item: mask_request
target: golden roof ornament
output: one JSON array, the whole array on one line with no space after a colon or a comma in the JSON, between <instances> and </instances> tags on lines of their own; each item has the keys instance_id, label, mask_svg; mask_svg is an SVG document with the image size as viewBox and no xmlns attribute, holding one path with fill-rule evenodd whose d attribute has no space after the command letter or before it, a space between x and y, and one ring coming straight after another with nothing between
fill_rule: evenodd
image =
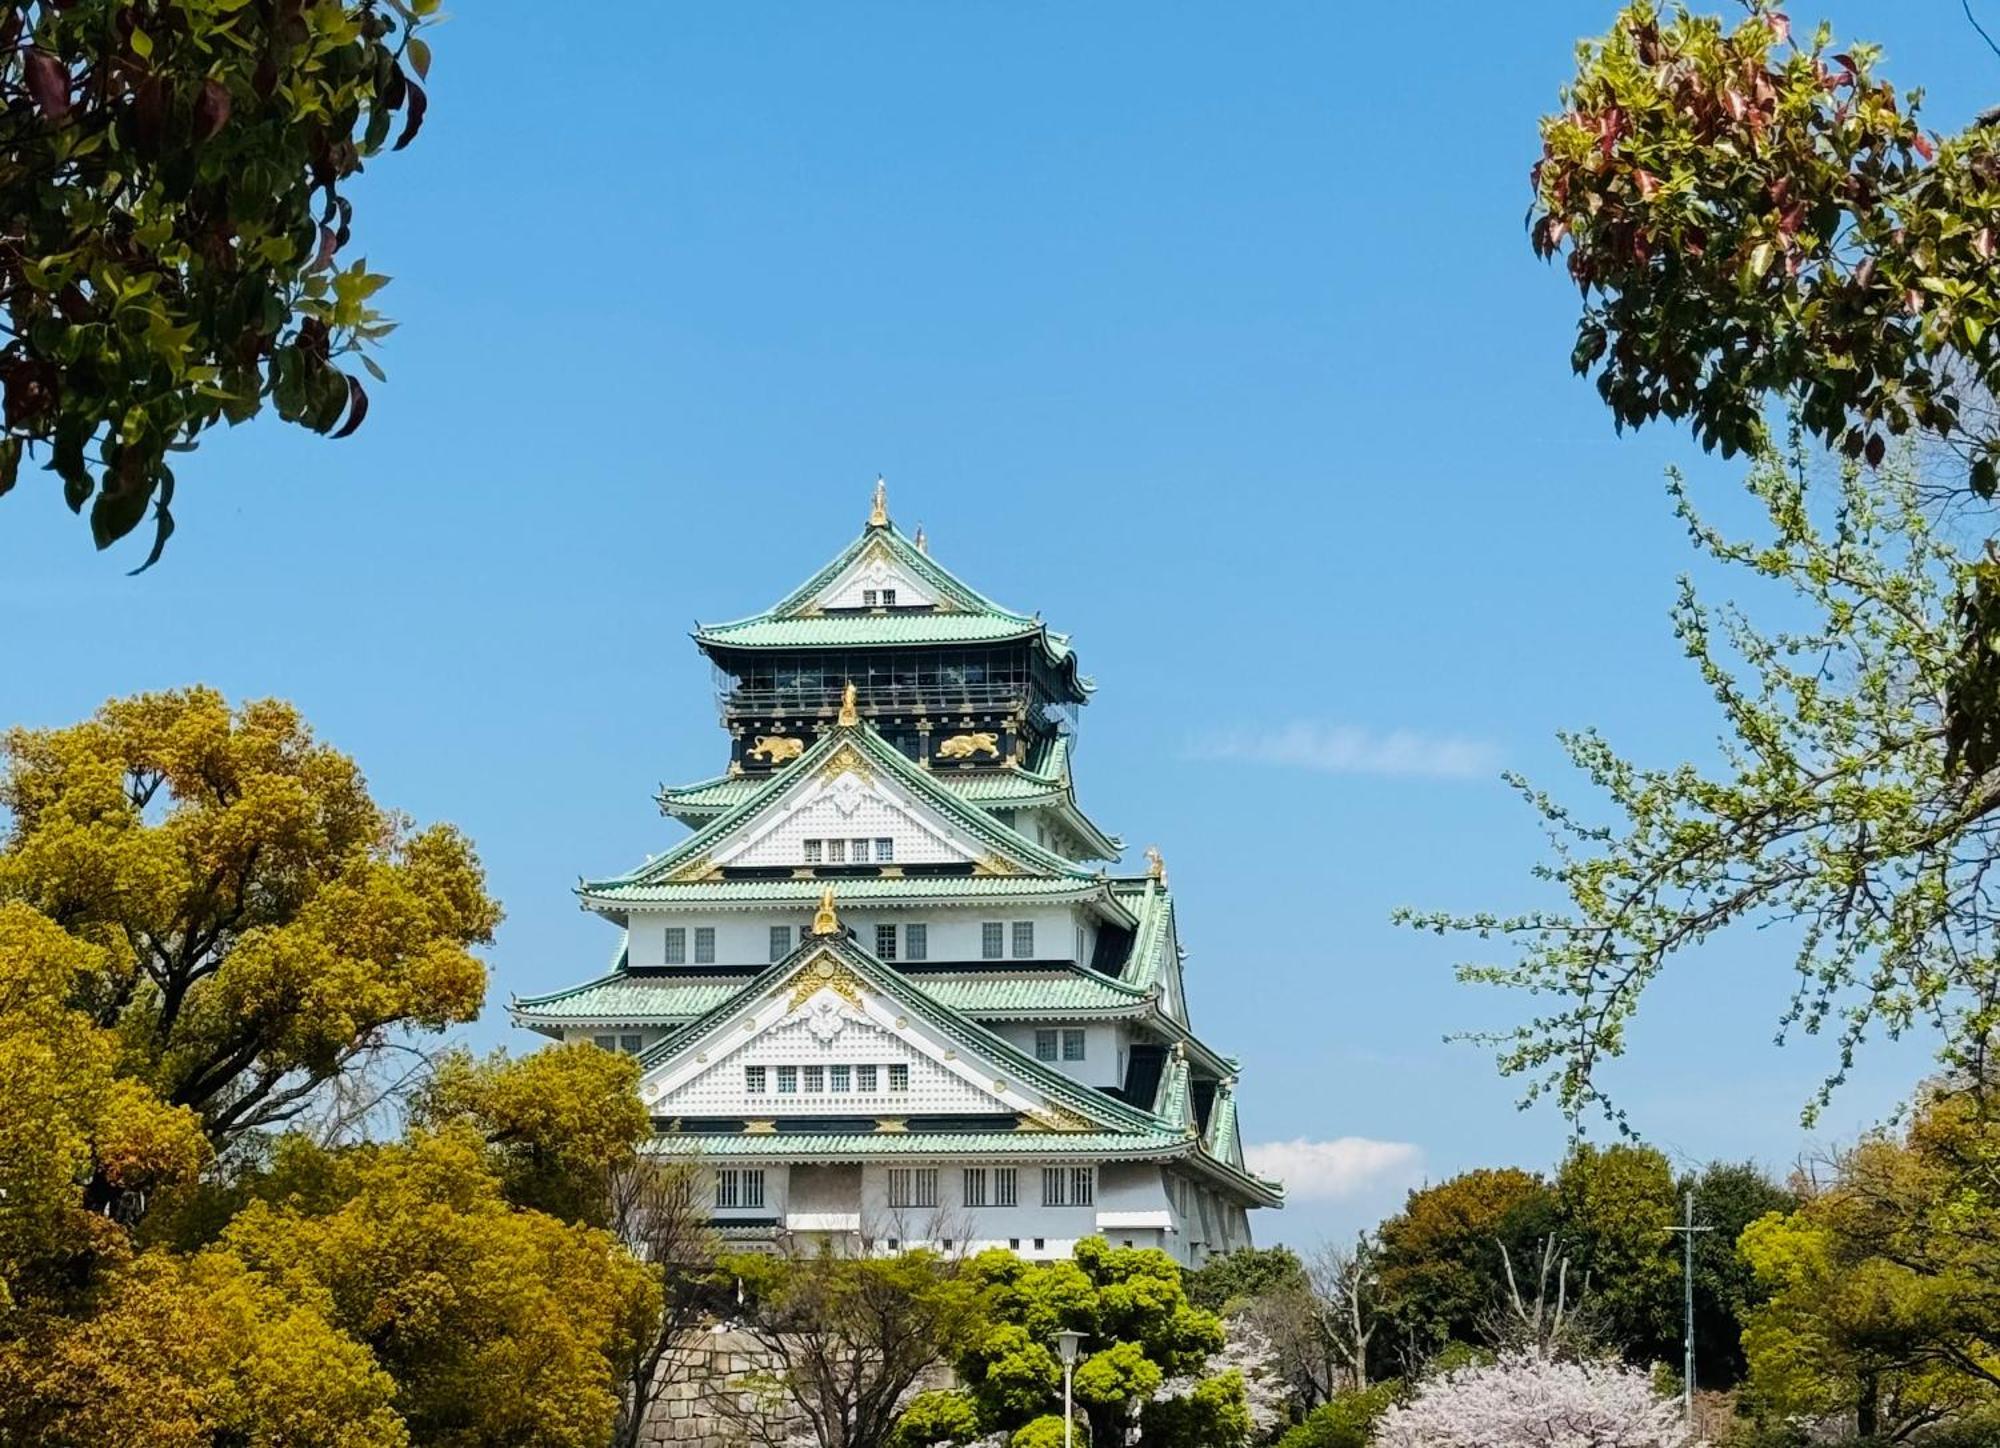
<instances>
[{"instance_id":1,"label":"golden roof ornament","mask_svg":"<svg viewBox=\"0 0 2000 1448\"><path fill-rule=\"evenodd\" d=\"M827 886L823 892L820 903L812 922L812 932L815 936L824 937L838 935L842 929L834 905L834 893L831 886Z\"/></svg>"},{"instance_id":2,"label":"golden roof ornament","mask_svg":"<svg viewBox=\"0 0 2000 1448\"><path fill-rule=\"evenodd\" d=\"M1147 863L1147 874L1149 878L1165 886L1167 882L1167 875L1162 855L1156 846L1149 846L1145 852Z\"/></svg>"},{"instance_id":3,"label":"golden roof ornament","mask_svg":"<svg viewBox=\"0 0 2000 1448\"><path fill-rule=\"evenodd\" d=\"M859 722L856 687L852 681L848 681L845 686L836 722L839 727L856 727Z\"/></svg>"},{"instance_id":4,"label":"golden roof ornament","mask_svg":"<svg viewBox=\"0 0 2000 1448\"><path fill-rule=\"evenodd\" d=\"M886 501L886 481L879 474L874 487L871 509L867 525L871 528L881 528L889 525Z\"/></svg>"}]
</instances>

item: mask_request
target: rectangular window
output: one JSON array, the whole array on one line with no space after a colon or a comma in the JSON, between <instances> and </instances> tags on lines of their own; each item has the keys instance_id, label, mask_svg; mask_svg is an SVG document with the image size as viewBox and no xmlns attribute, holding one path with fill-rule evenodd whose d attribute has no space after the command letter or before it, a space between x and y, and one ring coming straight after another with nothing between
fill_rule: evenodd
<instances>
[{"instance_id":1,"label":"rectangular window","mask_svg":"<svg viewBox=\"0 0 2000 1448\"><path fill-rule=\"evenodd\" d=\"M994 1206L1013 1207L1018 1203L1017 1169L1012 1167L992 1169L992 1196Z\"/></svg>"},{"instance_id":2,"label":"rectangular window","mask_svg":"<svg viewBox=\"0 0 2000 1448\"><path fill-rule=\"evenodd\" d=\"M1035 1056L1038 1061L1051 1062L1058 1060L1059 1048L1059 1033L1053 1029L1038 1029L1035 1033Z\"/></svg>"},{"instance_id":3,"label":"rectangular window","mask_svg":"<svg viewBox=\"0 0 2000 1448\"><path fill-rule=\"evenodd\" d=\"M922 961L927 959L927 924L913 923L904 927L905 958L911 961Z\"/></svg>"},{"instance_id":4,"label":"rectangular window","mask_svg":"<svg viewBox=\"0 0 2000 1448\"><path fill-rule=\"evenodd\" d=\"M968 1207L983 1207L988 1205L988 1171L983 1168L965 1168L963 1172L963 1206Z\"/></svg>"},{"instance_id":5,"label":"rectangular window","mask_svg":"<svg viewBox=\"0 0 2000 1448\"><path fill-rule=\"evenodd\" d=\"M877 837L875 841L875 859L877 863L889 863L894 861L894 840L890 837Z\"/></svg>"},{"instance_id":6,"label":"rectangular window","mask_svg":"<svg viewBox=\"0 0 2000 1448\"><path fill-rule=\"evenodd\" d=\"M884 608L895 607L897 600L897 589L882 589L881 594L881 603Z\"/></svg>"},{"instance_id":7,"label":"rectangular window","mask_svg":"<svg viewBox=\"0 0 2000 1448\"><path fill-rule=\"evenodd\" d=\"M1086 1059L1086 1032L1081 1029L1063 1029L1062 1034L1062 1059L1066 1061L1081 1061Z\"/></svg>"},{"instance_id":8,"label":"rectangular window","mask_svg":"<svg viewBox=\"0 0 2000 1448\"><path fill-rule=\"evenodd\" d=\"M875 928L875 955L884 962L897 960L897 928L892 924L878 924Z\"/></svg>"},{"instance_id":9,"label":"rectangular window","mask_svg":"<svg viewBox=\"0 0 2000 1448\"><path fill-rule=\"evenodd\" d=\"M614 1051L617 1047L616 1035L596 1035L592 1037L593 1045L607 1051Z\"/></svg>"},{"instance_id":10,"label":"rectangular window","mask_svg":"<svg viewBox=\"0 0 2000 1448\"><path fill-rule=\"evenodd\" d=\"M837 1093L848 1093L851 1088L851 1068L846 1065L834 1065L828 1068L830 1091Z\"/></svg>"},{"instance_id":11,"label":"rectangular window","mask_svg":"<svg viewBox=\"0 0 2000 1448\"><path fill-rule=\"evenodd\" d=\"M696 963L714 963L716 934L714 927L696 927L694 931L694 959Z\"/></svg>"},{"instance_id":12,"label":"rectangular window","mask_svg":"<svg viewBox=\"0 0 2000 1448\"><path fill-rule=\"evenodd\" d=\"M938 1171L934 1168L920 1168L913 1171L913 1200L910 1205L926 1208L935 1208L938 1204Z\"/></svg>"},{"instance_id":13,"label":"rectangular window","mask_svg":"<svg viewBox=\"0 0 2000 1448\"><path fill-rule=\"evenodd\" d=\"M1019 921L1012 924L1012 955L1016 958L1032 958L1034 954L1034 923L1030 921Z\"/></svg>"},{"instance_id":14,"label":"rectangular window","mask_svg":"<svg viewBox=\"0 0 2000 1448\"><path fill-rule=\"evenodd\" d=\"M780 1094L796 1094L798 1089L798 1069L794 1066L778 1066L777 1071L777 1089Z\"/></svg>"},{"instance_id":15,"label":"rectangular window","mask_svg":"<svg viewBox=\"0 0 2000 1448\"><path fill-rule=\"evenodd\" d=\"M893 1093L907 1092L909 1088L909 1067L904 1064L891 1064L887 1070L887 1080L888 1090Z\"/></svg>"},{"instance_id":16,"label":"rectangular window","mask_svg":"<svg viewBox=\"0 0 2000 1448\"><path fill-rule=\"evenodd\" d=\"M908 1168L889 1168L887 1175L888 1205L893 1208L908 1207L914 1205L912 1198L912 1170Z\"/></svg>"},{"instance_id":17,"label":"rectangular window","mask_svg":"<svg viewBox=\"0 0 2000 1448\"><path fill-rule=\"evenodd\" d=\"M804 842L804 861L809 864L816 864L821 862L823 857L823 841L819 839L808 839Z\"/></svg>"},{"instance_id":18,"label":"rectangular window","mask_svg":"<svg viewBox=\"0 0 2000 1448\"><path fill-rule=\"evenodd\" d=\"M981 927L982 959L998 959L1003 957L1004 925L1000 922L984 922Z\"/></svg>"},{"instance_id":19,"label":"rectangular window","mask_svg":"<svg viewBox=\"0 0 2000 1448\"><path fill-rule=\"evenodd\" d=\"M1076 1167L1071 1170L1071 1205L1088 1206L1094 1203L1094 1167Z\"/></svg>"},{"instance_id":20,"label":"rectangular window","mask_svg":"<svg viewBox=\"0 0 2000 1448\"><path fill-rule=\"evenodd\" d=\"M846 863L846 841L842 839L831 839L826 842L827 850L827 862L832 863Z\"/></svg>"},{"instance_id":21,"label":"rectangular window","mask_svg":"<svg viewBox=\"0 0 2000 1448\"><path fill-rule=\"evenodd\" d=\"M682 927L670 927L665 930L664 957L665 963L670 965L683 964L686 960L686 929Z\"/></svg>"},{"instance_id":22,"label":"rectangular window","mask_svg":"<svg viewBox=\"0 0 2000 1448\"><path fill-rule=\"evenodd\" d=\"M762 1208L764 1204L764 1171L760 1169L724 1169L717 1172L716 1183L715 1204L717 1208Z\"/></svg>"},{"instance_id":23,"label":"rectangular window","mask_svg":"<svg viewBox=\"0 0 2000 1448\"><path fill-rule=\"evenodd\" d=\"M878 599L878 590L866 588L863 592L863 606L869 608L877 607Z\"/></svg>"},{"instance_id":24,"label":"rectangular window","mask_svg":"<svg viewBox=\"0 0 2000 1448\"><path fill-rule=\"evenodd\" d=\"M760 1095L766 1093L768 1076L767 1068L762 1066L750 1066L745 1068L745 1093Z\"/></svg>"},{"instance_id":25,"label":"rectangular window","mask_svg":"<svg viewBox=\"0 0 2000 1448\"><path fill-rule=\"evenodd\" d=\"M1067 1205L1067 1172L1065 1168L1057 1167L1045 1167L1042 1171L1042 1205L1046 1207Z\"/></svg>"},{"instance_id":26,"label":"rectangular window","mask_svg":"<svg viewBox=\"0 0 2000 1448\"><path fill-rule=\"evenodd\" d=\"M815 1094L823 1092L825 1088L825 1068L819 1065L809 1065L803 1068L804 1079L803 1088L806 1094Z\"/></svg>"},{"instance_id":27,"label":"rectangular window","mask_svg":"<svg viewBox=\"0 0 2000 1448\"><path fill-rule=\"evenodd\" d=\"M851 851L850 858L853 863L861 864L867 863L870 857L870 840L866 838L858 838L851 841Z\"/></svg>"},{"instance_id":28,"label":"rectangular window","mask_svg":"<svg viewBox=\"0 0 2000 1448\"><path fill-rule=\"evenodd\" d=\"M769 959L774 962L782 959L791 951L791 930L789 926L771 926L769 932Z\"/></svg>"},{"instance_id":29,"label":"rectangular window","mask_svg":"<svg viewBox=\"0 0 2000 1448\"><path fill-rule=\"evenodd\" d=\"M878 1074L876 1065L859 1065L855 1069L857 1091L864 1093L874 1093L878 1088Z\"/></svg>"},{"instance_id":30,"label":"rectangular window","mask_svg":"<svg viewBox=\"0 0 2000 1448\"><path fill-rule=\"evenodd\" d=\"M619 1050L627 1055L639 1055L643 1047L643 1037L638 1034L622 1034L619 1038Z\"/></svg>"}]
</instances>

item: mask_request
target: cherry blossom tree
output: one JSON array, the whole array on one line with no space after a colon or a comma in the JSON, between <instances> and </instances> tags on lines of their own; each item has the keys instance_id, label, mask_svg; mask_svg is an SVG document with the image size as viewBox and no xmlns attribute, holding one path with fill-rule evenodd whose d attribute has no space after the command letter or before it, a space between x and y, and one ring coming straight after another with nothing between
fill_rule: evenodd
<instances>
[{"instance_id":1,"label":"cherry blossom tree","mask_svg":"<svg viewBox=\"0 0 2000 1448\"><path fill-rule=\"evenodd\" d=\"M1509 1353L1494 1362L1446 1373L1424 1385L1412 1400L1385 1413L1373 1440L1374 1448L1680 1448L1689 1441L1676 1403L1659 1398L1646 1374L1616 1363L1558 1361L1531 1353Z\"/></svg>"}]
</instances>

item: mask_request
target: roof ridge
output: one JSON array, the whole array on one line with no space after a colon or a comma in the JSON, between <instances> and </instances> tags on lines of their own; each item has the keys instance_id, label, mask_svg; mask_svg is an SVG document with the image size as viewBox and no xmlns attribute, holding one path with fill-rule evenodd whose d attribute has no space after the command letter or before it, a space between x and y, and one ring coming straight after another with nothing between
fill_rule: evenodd
<instances>
[{"instance_id":1,"label":"roof ridge","mask_svg":"<svg viewBox=\"0 0 2000 1448\"><path fill-rule=\"evenodd\" d=\"M726 629L751 623L800 616L812 600L873 545L883 547L901 564L920 576L940 592L951 596L959 611L991 614L1026 626L1040 623L1039 615L1022 613L999 604L935 560L891 523L871 524L801 584L763 610L735 619L703 626L704 631Z\"/></svg>"},{"instance_id":2,"label":"roof ridge","mask_svg":"<svg viewBox=\"0 0 2000 1448\"><path fill-rule=\"evenodd\" d=\"M660 883L660 877L672 873L809 774L845 744L853 745L887 768L942 812L1048 877L1093 880L1096 874L1049 850L956 795L892 745L866 719L853 725L833 725L796 760L774 771L757 792L713 818L671 848L624 875L581 881L578 889L584 893L616 886Z\"/></svg>"}]
</instances>

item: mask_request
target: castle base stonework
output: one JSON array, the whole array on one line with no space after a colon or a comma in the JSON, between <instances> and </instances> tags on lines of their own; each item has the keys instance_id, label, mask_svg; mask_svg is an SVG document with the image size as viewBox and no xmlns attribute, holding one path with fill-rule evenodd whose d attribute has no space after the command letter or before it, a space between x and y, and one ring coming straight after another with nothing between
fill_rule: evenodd
<instances>
[{"instance_id":1,"label":"castle base stonework","mask_svg":"<svg viewBox=\"0 0 2000 1448\"><path fill-rule=\"evenodd\" d=\"M661 1366L664 1382L643 1427L639 1441L648 1448L785 1448L794 1444L809 1448L816 1442L806 1420L783 1395L748 1390L744 1384L761 1376L777 1377L783 1366L777 1357L746 1333L726 1331L702 1334ZM954 1378L942 1365L924 1376L917 1389L951 1387Z\"/></svg>"}]
</instances>

